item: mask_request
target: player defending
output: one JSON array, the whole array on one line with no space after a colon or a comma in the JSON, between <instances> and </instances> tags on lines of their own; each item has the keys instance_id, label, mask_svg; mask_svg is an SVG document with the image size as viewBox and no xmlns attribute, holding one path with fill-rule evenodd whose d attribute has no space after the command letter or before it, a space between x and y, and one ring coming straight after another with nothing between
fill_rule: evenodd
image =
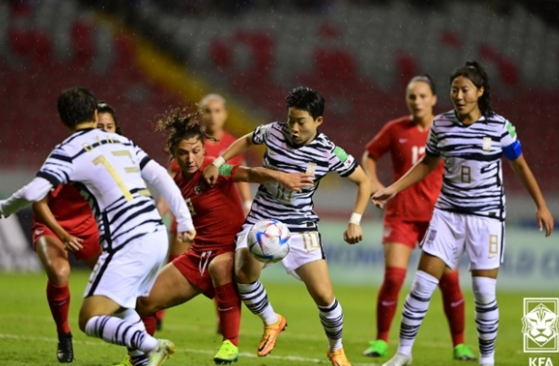
<instances>
[{"instance_id":1,"label":"player defending","mask_svg":"<svg viewBox=\"0 0 559 366\"><path fill-rule=\"evenodd\" d=\"M388 352L388 343L390 327L396 311L399 293L405 280L409 260L413 250L424 236L442 184L443 165L441 161L434 170L421 182L405 191L387 205L384 217L384 227L383 244L385 263L384 281L378 294L376 315L377 337L362 354L372 357L385 357ZM378 178L376 168L378 159L389 152L392 158L393 174L393 181L399 180L424 154L426 141L434 118L433 108L437 101L434 83L428 75L420 75L411 79L406 90L406 100L410 115L391 121L367 144L363 159L363 166L371 179L374 193L384 187ZM475 356L464 343L464 300L459 284L458 270L446 269L439 283L442 293L444 308L449 324L454 347L453 358L459 360L476 360Z\"/></svg>"},{"instance_id":2,"label":"player defending","mask_svg":"<svg viewBox=\"0 0 559 366\"><path fill-rule=\"evenodd\" d=\"M202 175L203 169L213 163L214 159L206 156L203 128L199 123L197 114L179 108L158 122L158 129L169 132L166 148L168 152L178 163L182 170L175 176L175 181L188 205L197 231L197 236L189 249L171 263L165 266L158 276L153 288L148 297L139 297L137 305L137 312L151 314L157 311L184 303L201 293L210 298L216 298L223 338L223 342L214 358L215 364L229 364L239 359L238 342L241 311L239 297L233 279L233 269L235 238L243 223L244 216L240 200L235 188L235 182L249 182L260 183L279 182L287 188L299 191L304 187L311 187L313 183L312 177L304 174L288 174L263 168L249 168L224 164L220 168L220 174L216 184L210 187L205 182ZM156 323L155 315L142 317L150 334L155 331Z\"/></svg>"},{"instance_id":3,"label":"player defending","mask_svg":"<svg viewBox=\"0 0 559 366\"><path fill-rule=\"evenodd\" d=\"M399 347L395 356L382 366L406 366L412 363L412 347L422 321L428 309L431 296L446 268L456 269L463 251L468 252L475 304L475 316L479 342L481 366L494 366L495 344L499 320L499 314L496 296L496 280L504 251L505 198L502 177L502 154L510 161L512 168L535 202L537 220L541 230L545 229L546 236L552 235L553 219L537 183L523 156L514 126L506 119L493 111L490 101L490 88L487 74L477 62L467 62L464 66L457 68L450 77L450 94L455 110L437 116L432 125L426 149L426 156L394 184L375 193L373 199L376 205L382 206L400 192L425 178L438 164L442 157L445 163L443 186L428 229L421 245L422 251L418 270L403 308Z\"/></svg>"},{"instance_id":4,"label":"player defending","mask_svg":"<svg viewBox=\"0 0 559 366\"><path fill-rule=\"evenodd\" d=\"M56 325L58 335L57 358L60 363L71 363L74 358L71 331L68 320L68 315L70 304L69 277L71 268L68 258L68 252L72 253L77 260L81 260L92 270L102 250L99 241L99 234L97 226L89 205L74 186L68 184L57 187L41 200L33 204L33 217L32 232L34 247L48 277L47 288L47 299L51 313ZM107 132L116 133L119 129L114 110L107 104L99 101L98 108L99 122L97 127Z\"/></svg>"},{"instance_id":5,"label":"player defending","mask_svg":"<svg viewBox=\"0 0 559 366\"><path fill-rule=\"evenodd\" d=\"M96 129L98 118L97 99L88 89L75 88L64 91L58 98L58 109L61 120L68 129L71 135L54 149L35 178L27 185L5 200L0 201L0 216L8 216L29 204L43 199L51 189L71 182L87 199L97 220L103 251L91 275L80 311L79 322L80 329L90 336L101 338L110 343L127 346L131 350L139 350L149 355L148 366L160 366L174 351L173 343L166 340L158 340L149 335L134 308L137 297L148 295L158 272L167 255L167 236L165 228L145 184L144 179L156 187L165 197L179 222L179 228L185 239L193 239L195 232L188 209L178 189L163 167L152 160L138 147L125 137Z\"/></svg>"},{"instance_id":6,"label":"player defending","mask_svg":"<svg viewBox=\"0 0 559 366\"><path fill-rule=\"evenodd\" d=\"M237 140L203 172L210 185L217 182L220 167L231 158L244 153L253 145L264 144L267 148L264 158L264 166L278 171L306 173L314 176L315 185L298 192L290 190L277 183L270 183L261 185L241 231L237 237L235 260L235 276L241 299L249 309L263 320L265 327L264 334L258 348L258 356L263 357L272 352L277 337L287 324L286 319L275 312L268 300L265 289L258 279L264 265L252 258L247 248L247 235L251 226L260 220L274 218L288 225L291 232L290 253L282 262L287 271L303 281L318 307L321 321L329 342L328 357L333 365L342 366L350 365L342 347L343 317L342 308L334 295L317 225L319 219L313 210L312 197L321 179L330 171L334 171L358 185L358 192L355 207L347 228L343 235L345 242L355 244L363 240L360 219L366 208L371 192L371 185L366 175L350 155L330 141L318 128L323 122L324 98L311 88L297 87L287 96L288 122L275 122L260 126L253 132Z\"/></svg>"}]
</instances>

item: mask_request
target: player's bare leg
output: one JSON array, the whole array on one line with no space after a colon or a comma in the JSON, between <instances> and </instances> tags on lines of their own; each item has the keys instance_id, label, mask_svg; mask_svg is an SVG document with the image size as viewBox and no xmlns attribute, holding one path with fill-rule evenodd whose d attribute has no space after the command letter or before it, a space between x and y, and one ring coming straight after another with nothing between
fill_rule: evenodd
<instances>
[{"instance_id":1,"label":"player's bare leg","mask_svg":"<svg viewBox=\"0 0 559 366\"><path fill-rule=\"evenodd\" d=\"M240 327L241 303L236 286L233 280L234 260L234 252L228 252L215 257L210 263L208 268L216 294L215 299L217 305L223 339L222 343L217 353L214 357L215 364L229 364L237 361L239 357L238 344L238 340Z\"/></svg>"},{"instance_id":2,"label":"player's bare leg","mask_svg":"<svg viewBox=\"0 0 559 366\"><path fill-rule=\"evenodd\" d=\"M384 257L385 261L385 269L383 282L377 297L376 321L377 327L377 333L376 340L369 342L369 347L362 353L366 356L373 357L383 357L387 355L389 334L391 326L398 304L398 295L404 283L406 275L409 260L413 250L411 246L401 243L388 242L383 244Z\"/></svg>"},{"instance_id":3,"label":"player's bare leg","mask_svg":"<svg viewBox=\"0 0 559 366\"><path fill-rule=\"evenodd\" d=\"M69 363L73 361L74 357L73 353L72 336L68 321L68 315L70 303L70 293L68 285L69 277L71 271L67 253L62 242L58 238L51 236L44 236L38 239L35 245L36 252L44 268L48 278L47 289L47 298L50 310L56 325L58 334L57 357L58 361L62 363Z\"/></svg>"},{"instance_id":4,"label":"player's bare leg","mask_svg":"<svg viewBox=\"0 0 559 366\"><path fill-rule=\"evenodd\" d=\"M264 323L264 334L259 344L257 353L259 357L263 357L270 353L273 349L278 335L284 330L287 325L286 319L281 315L274 312L273 308L269 302L265 288L259 280L260 274L265 264L258 261L251 256L247 248L241 248L235 252L235 277L240 297L243 302L252 313L260 317Z\"/></svg>"},{"instance_id":5,"label":"player's bare leg","mask_svg":"<svg viewBox=\"0 0 559 366\"><path fill-rule=\"evenodd\" d=\"M496 297L496 281L498 274L498 268L487 270L472 270L472 287L474 295L475 305L475 316L478 335L480 354L480 360L479 362L481 366L494 366L495 344L499 321L499 312Z\"/></svg>"},{"instance_id":6,"label":"player's bare leg","mask_svg":"<svg viewBox=\"0 0 559 366\"><path fill-rule=\"evenodd\" d=\"M412 359L412 348L418 331L423 319L427 312L432 294L438 285L439 281L446 267L445 262L439 258L422 251L417 272L414 279L410 293L407 297L403 308L398 351L394 357L382 366L406 366L411 365Z\"/></svg>"},{"instance_id":7,"label":"player's bare leg","mask_svg":"<svg viewBox=\"0 0 559 366\"><path fill-rule=\"evenodd\" d=\"M333 366L349 366L351 365L344 352L342 343L343 329L343 311L341 306L335 297L332 285L330 279L329 271L325 260L318 260L306 264L300 267L295 271L305 284L309 293L318 307L320 319L328 339L329 345L327 355Z\"/></svg>"}]
</instances>

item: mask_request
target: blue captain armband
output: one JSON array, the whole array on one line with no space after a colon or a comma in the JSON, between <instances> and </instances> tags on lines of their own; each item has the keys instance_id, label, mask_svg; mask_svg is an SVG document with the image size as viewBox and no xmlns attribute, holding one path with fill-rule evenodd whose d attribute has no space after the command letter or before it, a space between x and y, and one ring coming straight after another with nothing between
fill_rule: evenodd
<instances>
[{"instance_id":1,"label":"blue captain armband","mask_svg":"<svg viewBox=\"0 0 559 366\"><path fill-rule=\"evenodd\" d=\"M508 160L515 160L519 158L522 153L521 143L517 140L511 144L507 146L502 149L503 153Z\"/></svg>"}]
</instances>

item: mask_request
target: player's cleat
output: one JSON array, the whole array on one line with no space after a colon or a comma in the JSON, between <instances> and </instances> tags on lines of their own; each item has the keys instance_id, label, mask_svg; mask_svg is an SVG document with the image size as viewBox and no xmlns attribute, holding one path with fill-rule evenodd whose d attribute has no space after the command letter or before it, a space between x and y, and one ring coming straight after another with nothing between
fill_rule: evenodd
<instances>
[{"instance_id":1,"label":"player's cleat","mask_svg":"<svg viewBox=\"0 0 559 366\"><path fill-rule=\"evenodd\" d=\"M146 366L159 366L163 364L175 351L175 347L174 343L168 340L163 339L159 339L158 344L155 349L149 352L148 357L148 361Z\"/></svg>"},{"instance_id":2,"label":"player's cleat","mask_svg":"<svg viewBox=\"0 0 559 366\"><path fill-rule=\"evenodd\" d=\"M363 353L364 356L373 357L384 357L387 355L388 351L388 343L381 339L377 339L379 340L371 341L369 342L369 346Z\"/></svg>"},{"instance_id":3,"label":"player's cleat","mask_svg":"<svg viewBox=\"0 0 559 366\"><path fill-rule=\"evenodd\" d=\"M74 358L72 339L71 333L66 334L60 334L57 349L57 358L60 363L69 363L73 362Z\"/></svg>"},{"instance_id":4,"label":"player's cleat","mask_svg":"<svg viewBox=\"0 0 559 366\"><path fill-rule=\"evenodd\" d=\"M391 359L387 362L382 365L383 366L408 366L412 364L412 356L405 355L400 353L396 353L396 355Z\"/></svg>"},{"instance_id":5,"label":"player's cleat","mask_svg":"<svg viewBox=\"0 0 559 366\"><path fill-rule=\"evenodd\" d=\"M214 357L214 361L216 365L226 365L231 364L238 361L239 355L238 347L228 340L225 340L219 348L217 353Z\"/></svg>"},{"instance_id":6,"label":"player's cleat","mask_svg":"<svg viewBox=\"0 0 559 366\"><path fill-rule=\"evenodd\" d=\"M347 358L343 349L344 348L341 348L333 352L328 349L327 354L328 357L331 362L332 366L351 366L351 364Z\"/></svg>"},{"instance_id":7,"label":"player's cleat","mask_svg":"<svg viewBox=\"0 0 559 366\"><path fill-rule=\"evenodd\" d=\"M265 325L264 333L262 337L261 341L258 347L258 351L257 353L259 357L264 357L270 353L274 349L276 340L279 334L286 328L287 324L286 318L279 314L277 314L278 318L277 322L273 324L269 325Z\"/></svg>"},{"instance_id":8,"label":"player's cleat","mask_svg":"<svg viewBox=\"0 0 559 366\"><path fill-rule=\"evenodd\" d=\"M135 366L135 365L131 363L130 358L127 354L125 358L125 359L119 363L112 364L109 366Z\"/></svg>"},{"instance_id":9,"label":"player's cleat","mask_svg":"<svg viewBox=\"0 0 559 366\"><path fill-rule=\"evenodd\" d=\"M455 360L468 361L474 361L477 359L476 357L467 345L463 344L459 344L454 348L453 353L453 357Z\"/></svg>"}]
</instances>

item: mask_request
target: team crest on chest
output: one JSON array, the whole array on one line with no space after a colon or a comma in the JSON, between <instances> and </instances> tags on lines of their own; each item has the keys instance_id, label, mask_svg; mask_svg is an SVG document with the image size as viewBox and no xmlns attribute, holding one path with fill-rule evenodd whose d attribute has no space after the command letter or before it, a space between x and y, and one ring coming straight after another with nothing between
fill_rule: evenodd
<instances>
[{"instance_id":1,"label":"team crest on chest","mask_svg":"<svg viewBox=\"0 0 559 366\"><path fill-rule=\"evenodd\" d=\"M308 175L314 176L316 170L317 164L315 163L310 162L307 166L306 173Z\"/></svg>"},{"instance_id":2,"label":"team crest on chest","mask_svg":"<svg viewBox=\"0 0 559 366\"><path fill-rule=\"evenodd\" d=\"M194 187L194 192L196 195L200 195L205 191L206 187L204 183L202 182L198 182Z\"/></svg>"},{"instance_id":3,"label":"team crest on chest","mask_svg":"<svg viewBox=\"0 0 559 366\"><path fill-rule=\"evenodd\" d=\"M491 143L492 141L490 137L484 137L483 139L482 148L483 146L483 151L487 152L491 151Z\"/></svg>"}]
</instances>

